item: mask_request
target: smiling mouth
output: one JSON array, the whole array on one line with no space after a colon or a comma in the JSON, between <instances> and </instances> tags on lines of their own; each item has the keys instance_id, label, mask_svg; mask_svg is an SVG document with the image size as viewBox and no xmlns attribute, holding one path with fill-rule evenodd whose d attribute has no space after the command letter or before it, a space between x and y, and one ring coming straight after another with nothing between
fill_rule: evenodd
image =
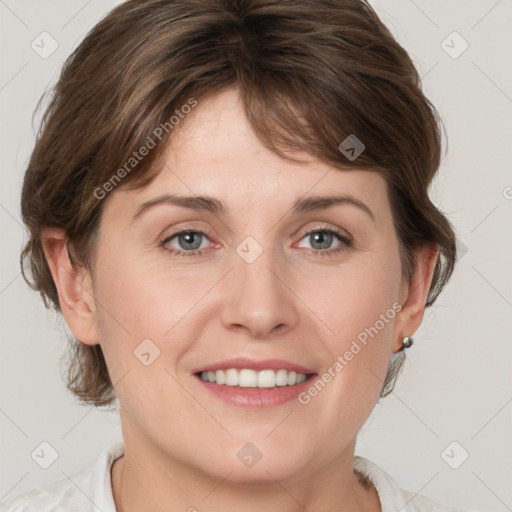
<instances>
[{"instance_id":1,"label":"smiling mouth","mask_svg":"<svg viewBox=\"0 0 512 512\"><path fill-rule=\"evenodd\" d=\"M230 368L225 370L205 371L199 372L195 374L203 381L219 385L243 388L273 388L298 385L313 377L316 374L309 374L299 373L282 369L277 370L269 369L258 371L244 368L240 369Z\"/></svg>"}]
</instances>

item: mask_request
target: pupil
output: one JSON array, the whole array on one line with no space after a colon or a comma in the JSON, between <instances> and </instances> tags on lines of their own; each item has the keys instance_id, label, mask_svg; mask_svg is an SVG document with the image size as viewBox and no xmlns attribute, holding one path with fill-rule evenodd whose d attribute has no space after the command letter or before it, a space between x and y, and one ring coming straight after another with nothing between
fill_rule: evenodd
<instances>
[{"instance_id":1,"label":"pupil","mask_svg":"<svg viewBox=\"0 0 512 512\"><path fill-rule=\"evenodd\" d=\"M321 247L317 247L320 248L327 248L329 247L331 242L332 242L332 234L323 232L318 232L313 234L314 243L319 243Z\"/></svg>"},{"instance_id":2,"label":"pupil","mask_svg":"<svg viewBox=\"0 0 512 512\"><path fill-rule=\"evenodd\" d=\"M189 232L191 233L185 233L180 236L181 240L185 240L185 244L191 244L195 246L192 247L186 247L189 249L196 249L200 247L201 243L201 235L198 233ZM196 237L196 244L194 245L194 237ZM198 244L197 242L198 240L199 242Z\"/></svg>"}]
</instances>

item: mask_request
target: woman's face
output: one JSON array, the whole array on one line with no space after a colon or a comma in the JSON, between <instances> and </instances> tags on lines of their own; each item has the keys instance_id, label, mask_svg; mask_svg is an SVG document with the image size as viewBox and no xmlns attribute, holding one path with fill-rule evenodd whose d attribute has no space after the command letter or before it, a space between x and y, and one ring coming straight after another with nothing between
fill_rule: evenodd
<instances>
[{"instance_id":1,"label":"woman's face","mask_svg":"<svg viewBox=\"0 0 512 512\"><path fill-rule=\"evenodd\" d=\"M340 171L313 159L301 165L284 161L262 146L250 129L236 91L229 90L203 102L181 123L167 152L165 165L151 185L135 191L116 189L104 203L93 276L98 336L119 398L125 440L200 471L241 482L268 479L267 471L278 480L330 465L353 448L356 435L377 401L392 352L398 350L402 328L400 306L407 297L407 284L402 280L398 246L384 180L378 174L359 170ZM210 369L220 383L205 382L199 374ZM293 385L293 370L308 375L308 381ZM341 202L316 202L318 198L349 197ZM221 383L225 378L233 385L239 376L241 387ZM173 203L169 198L190 198ZM180 229L194 233L176 235Z\"/></svg>"}]
</instances>

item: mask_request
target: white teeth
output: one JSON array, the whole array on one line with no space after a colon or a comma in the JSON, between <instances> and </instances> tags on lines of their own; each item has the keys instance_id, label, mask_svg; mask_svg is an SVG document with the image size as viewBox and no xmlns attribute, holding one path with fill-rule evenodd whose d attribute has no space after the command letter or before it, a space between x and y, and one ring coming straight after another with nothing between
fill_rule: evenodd
<instances>
[{"instance_id":1,"label":"white teeth","mask_svg":"<svg viewBox=\"0 0 512 512\"><path fill-rule=\"evenodd\" d=\"M240 369L238 377L238 385L241 387L257 387L257 374L254 370L246 369Z\"/></svg>"},{"instance_id":2,"label":"white teeth","mask_svg":"<svg viewBox=\"0 0 512 512\"><path fill-rule=\"evenodd\" d=\"M215 373L215 382L218 384L225 384L225 374L223 371L219 370L218 369Z\"/></svg>"},{"instance_id":3,"label":"white teeth","mask_svg":"<svg viewBox=\"0 0 512 512\"><path fill-rule=\"evenodd\" d=\"M307 378L306 374L298 373L281 369L276 371L272 370L263 370L258 372L251 369L237 369L232 368L225 370L221 370L202 372L199 377L204 381L221 385L257 388L269 388L295 385L304 382Z\"/></svg>"},{"instance_id":4,"label":"white teeth","mask_svg":"<svg viewBox=\"0 0 512 512\"><path fill-rule=\"evenodd\" d=\"M229 386L238 386L238 371L235 369L229 369L223 373L225 373L225 384ZM218 370L222 372L224 371L220 370Z\"/></svg>"},{"instance_id":5,"label":"white teeth","mask_svg":"<svg viewBox=\"0 0 512 512\"><path fill-rule=\"evenodd\" d=\"M274 370L266 370L260 371L257 375L257 386L261 388L271 388L276 386L276 375Z\"/></svg>"},{"instance_id":6,"label":"white teeth","mask_svg":"<svg viewBox=\"0 0 512 512\"><path fill-rule=\"evenodd\" d=\"M288 374L287 370L281 369L276 372L276 385L279 386L284 386L288 385Z\"/></svg>"}]
</instances>

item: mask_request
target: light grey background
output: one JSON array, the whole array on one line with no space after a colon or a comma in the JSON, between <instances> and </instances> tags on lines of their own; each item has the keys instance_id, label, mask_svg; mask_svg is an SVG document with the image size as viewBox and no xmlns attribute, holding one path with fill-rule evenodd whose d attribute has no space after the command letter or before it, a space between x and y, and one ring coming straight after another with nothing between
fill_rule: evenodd
<instances>
[{"instance_id":1,"label":"light grey background","mask_svg":"<svg viewBox=\"0 0 512 512\"><path fill-rule=\"evenodd\" d=\"M414 346L408 352L406 368L394 393L378 404L358 438L357 453L375 461L405 488L452 506L498 512L512 510L512 369L512 270L512 30L512 0L413 0L374 0L373 6L413 58L422 75L425 92L439 110L448 129L449 151L432 191L433 198L454 223L462 250L454 276L416 334ZM119 1L0 0L0 106L1 110L0 163L0 224L2 228L0 266L1 371L0 378L0 500L63 477L91 465L106 445L122 437L117 415L78 405L61 382L59 360L66 344L64 326L54 313L46 311L38 295L29 289L19 273L19 253L26 236L20 223L19 198L24 170L35 139L30 117L42 92L55 82L62 63L86 32ZM44 471L31 458L31 453L43 441L49 442L60 454L54 464ZM30 47L44 30L51 34L60 47L45 60ZM454 465L467 451L469 458L455 470L445 460ZM464 46L456 31L470 46L458 58L453 58ZM444 451L455 440L458 444Z\"/></svg>"}]
</instances>

